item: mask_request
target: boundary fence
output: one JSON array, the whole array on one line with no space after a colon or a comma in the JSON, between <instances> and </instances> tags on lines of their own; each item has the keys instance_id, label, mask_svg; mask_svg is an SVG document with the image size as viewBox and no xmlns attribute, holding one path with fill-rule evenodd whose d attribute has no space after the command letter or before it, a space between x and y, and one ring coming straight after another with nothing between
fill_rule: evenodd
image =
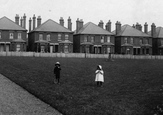
<instances>
[{"instance_id":1,"label":"boundary fence","mask_svg":"<svg viewBox=\"0 0 163 115\"><path fill-rule=\"evenodd\" d=\"M115 54L111 54L111 56L108 55L110 54L94 54L78 53L45 53L29 52L0 52L0 56L18 56L33 57L61 57L65 58L63 57L72 58L104 58L108 59L110 57L112 59L163 59L163 56L161 55L123 55Z\"/></svg>"}]
</instances>

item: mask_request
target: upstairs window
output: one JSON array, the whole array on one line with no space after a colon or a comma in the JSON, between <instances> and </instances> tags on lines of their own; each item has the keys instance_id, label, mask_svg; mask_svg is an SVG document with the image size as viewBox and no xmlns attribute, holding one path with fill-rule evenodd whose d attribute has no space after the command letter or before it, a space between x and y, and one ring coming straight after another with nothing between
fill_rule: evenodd
<instances>
[{"instance_id":1,"label":"upstairs window","mask_svg":"<svg viewBox=\"0 0 163 115\"><path fill-rule=\"evenodd\" d=\"M146 44L149 44L149 39L147 37L146 42Z\"/></svg>"},{"instance_id":2,"label":"upstairs window","mask_svg":"<svg viewBox=\"0 0 163 115\"><path fill-rule=\"evenodd\" d=\"M133 41L133 38L131 38L131 42L130 40L131 44L135 43Z\"/></svg>"},{"instance_id":3,"label":"upstairs window","mask_svg":"<svg viewBox=\"0 0 163 115\"><path fill-rule=\"evenodd\" d=\"M163 45L163 39L161 39L161 45Z\"/></svg>"},{"instance_id":4,"label":"upstairs window","mask_svg":"<svg viewBox=\"0 0 163 115\"><path fill-rule=\"evenodd\" d=\"M140 44L143 44L143 42L141 38L140 40Z\"/></svg>"},{"instance_id":5,"label":"upstairs window","mask_svg":"<svg viewBox=\"0 0 163 115\"><path fill-rule=\"evenodd\" d=\"M47 34L46 39L48 41L50 41L50 34Z\"/></svg>"},{"instance_id":6,"label":"upstairs window","mask_svg":"<svg viewBox=\"0 0 163 115\"><path fill-rule=\"evenodd\" d=\"M18 39L19 39L23 38L21 37L21 33L18 33Z\"/></svg>"},{"instance_id":7,"label":"upstairs window","mask_svg":"<svg viewBox=\"0 0 163 115\"><path fill-rule=\"evenodd\" d=\"M88 42L88 39L86 35L84 38L84 42Z\"/></svg>"},{"instance_id":8,"label":"upstairs window","mask_svg":"<svg viewBox=\"0 0 163 115\"><path fill-rule=\"evenodd\" d=\"M125 44L127 44L127 38L125 38L124 41Z\"/></svg>"},{"instance_id":9,"label":"upstairs window","mask_svg":"<svg viewBox=\"0 0 163 115\"><path fill-rule=\"evenodd\" d=\"M43 40L43 34L39 34L39 40Z\"/></svg>"},{"instance_id":10,"label":"upstairs window","mask_svg":"<svg viewBox=\"0 0 163 115\"><path fill-rule=\"evenodd\" d=\"M110 36L107 36L107 42L110 42Z\"/></svg>"},{"instance_id":11,"label":"upstairs window","mask_svg":"<svg viewBox=\"0 0 163 115\"><path fill-rule=\"evenodd\" d=\"M65 37L65 41L68 41L69 37L70 36L66 34Z\"/></svg>"},{"instance_id":12,"label":"upstairs window","mask_svg":"<svg viewBox=\"0 0 163 115\"><path fill-rule=\"evenodd\" d=\"M11 32L9 38L12 39L14 38L13 32L12 34Z\"/></svg>"},{"instance_id":13,"label":"upstairs window","mask_svg":"<svg viewBox=\"0 0 163 115\"><path fill-rule=\"evenodd\" d=\"M58 41L61 41L61 34L58 34Z\"/></svg>"},{"instance_id":14,"label":"upstairs window","mask_svg":"<svg viewBox=\"0 0 163 115\"><path fill-rule=\"evenodd\" d=\"M91 41L93 44L94 40L94 37L92 35L91 37Z\"/></svg>"},{"instance_id":15,"label":"upstairs window","mask_svg":"<svg viewBox=\"0 0 163 115\"><path fill-rule=\"evenodd\" d=\"M102 36L101 39L101 43L104 43L104 36Z\"/></svg>"}]
</instances>

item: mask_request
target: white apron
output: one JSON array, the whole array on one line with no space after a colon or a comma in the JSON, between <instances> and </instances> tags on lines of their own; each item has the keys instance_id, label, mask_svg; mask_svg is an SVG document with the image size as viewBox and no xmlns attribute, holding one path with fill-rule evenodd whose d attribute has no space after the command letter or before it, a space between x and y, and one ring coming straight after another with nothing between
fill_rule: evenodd
<instances>
[{"instance_id":1,"label":"white apron","mask_svg":"<svg viewBox=\"0 0 163 115\"><path fill-rule=\"evenodd\" d=\"M95 74L96 72L95 81L99 81L104 82L104 74L103 70L96 70ZM100 72L99 73L99 71L100 71Z\"/></svg>"}]
</instances>

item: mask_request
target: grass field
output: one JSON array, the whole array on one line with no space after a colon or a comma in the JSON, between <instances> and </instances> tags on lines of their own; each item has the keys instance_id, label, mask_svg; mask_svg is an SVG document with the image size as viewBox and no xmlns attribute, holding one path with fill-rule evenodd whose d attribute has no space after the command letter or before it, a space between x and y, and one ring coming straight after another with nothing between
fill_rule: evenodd
<instances>
[{"instance_id":1,"label":"grass field","mask_svg":"<svg viewBox=\"0 0 163 115\"><path fill-rule=\"evenodd\" d=\"M0 73L4 75L27 90L31 93L45 102L49 104L65 115L154 115L154 113L159 112L163 103L163 60L124 60L107 61L104 59L91 59L69 58L47 58L25 57L0 57ZM95 69L98 64L102 64L104 72L105 80L103 87L97 87L94 81L95 77ZM54 76L53 71L54 65L56 61L60 61L62 70L61 73L61 84L59 85L53 83Z\"/></svg>"}]
</instances>

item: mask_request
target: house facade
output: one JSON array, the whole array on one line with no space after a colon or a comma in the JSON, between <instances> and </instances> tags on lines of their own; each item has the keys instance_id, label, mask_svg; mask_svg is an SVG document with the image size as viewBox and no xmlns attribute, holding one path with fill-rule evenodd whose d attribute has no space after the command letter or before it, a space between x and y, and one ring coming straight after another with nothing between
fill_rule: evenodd
<instances>
[{"instance_id":1,"label":"house facade","mask_svg":"<svg viewBox=\"0 0 163 115\"><path fill-rule=\"evenodd\" d=\"M31 28L32 27L31 23L32 21L30 17L29 24L29 30L32 30L28 34L29 51L42 52L57 53L55 52L72 53L73 51L73 32L71 30L71 25L72 25L70 17L68 20L68 28L65 28L64 25L64 21L62 17L60 20L60 24L50 19L45 22L42 25L41 23L41 19L39 16L37 19L37 27L35 28L36 21L36 17L34 15L33 18L33 31Z\"/></svg>"},{"instance_id":2,"label":"house facade","mask_svg":"<svg viewBox=\"0 0 163 115\"><path fill-rule=\"evenodd\" d=\"M146 33L142 32L141 29L142 29L141 25L136 24L136 28L129 25L125 25L121 27L121 23L117 21L116 24L116 30L114 32L116 36L115 37L115 45L116 43L115 49L115 53L118 54L124 54L141 55L148 55L146 54L152 55L152 37Z\"/></svg>"},{"instance_id":3,"label":"house facade","mask_svg":"<svg viewBox=\"0 0 163 115\"><path fill-rule=\"evenodd\" d=\"M106 30L104 29L103 28L103 22L101 21L98 26L91 22L89 22L84 25L82 20L77 19L76 24L76 29L75 33L73 37L74 37L73 41L74 45L74 52L77 53L88 53L99 54L103 54L114 53L114 37L113 33L112 33L108 31L112 27L108 27L108 23L106 27L107 27L108 30ZM111 26L110 24L109 26Z\"/></svg>"},{"instance_id":4,"label":"house facade","mask_svg":"<svg viewBox=\"0 0 163 115\"><path fill-rule=\"evenodd\" d=\"M6 52L9 51L26 51L27 43L27 30L23 27L20 25L19 24L19 16L17 15L16 14L15 21L14 23L13 21L6 17L2 17L0 20L0 50L1 52L6 51ZM26 18L25 14L23 17L24 20L26 19ZM25 25L25 21L23 23L23 25Z\"/></svg>"}]
</instances>

